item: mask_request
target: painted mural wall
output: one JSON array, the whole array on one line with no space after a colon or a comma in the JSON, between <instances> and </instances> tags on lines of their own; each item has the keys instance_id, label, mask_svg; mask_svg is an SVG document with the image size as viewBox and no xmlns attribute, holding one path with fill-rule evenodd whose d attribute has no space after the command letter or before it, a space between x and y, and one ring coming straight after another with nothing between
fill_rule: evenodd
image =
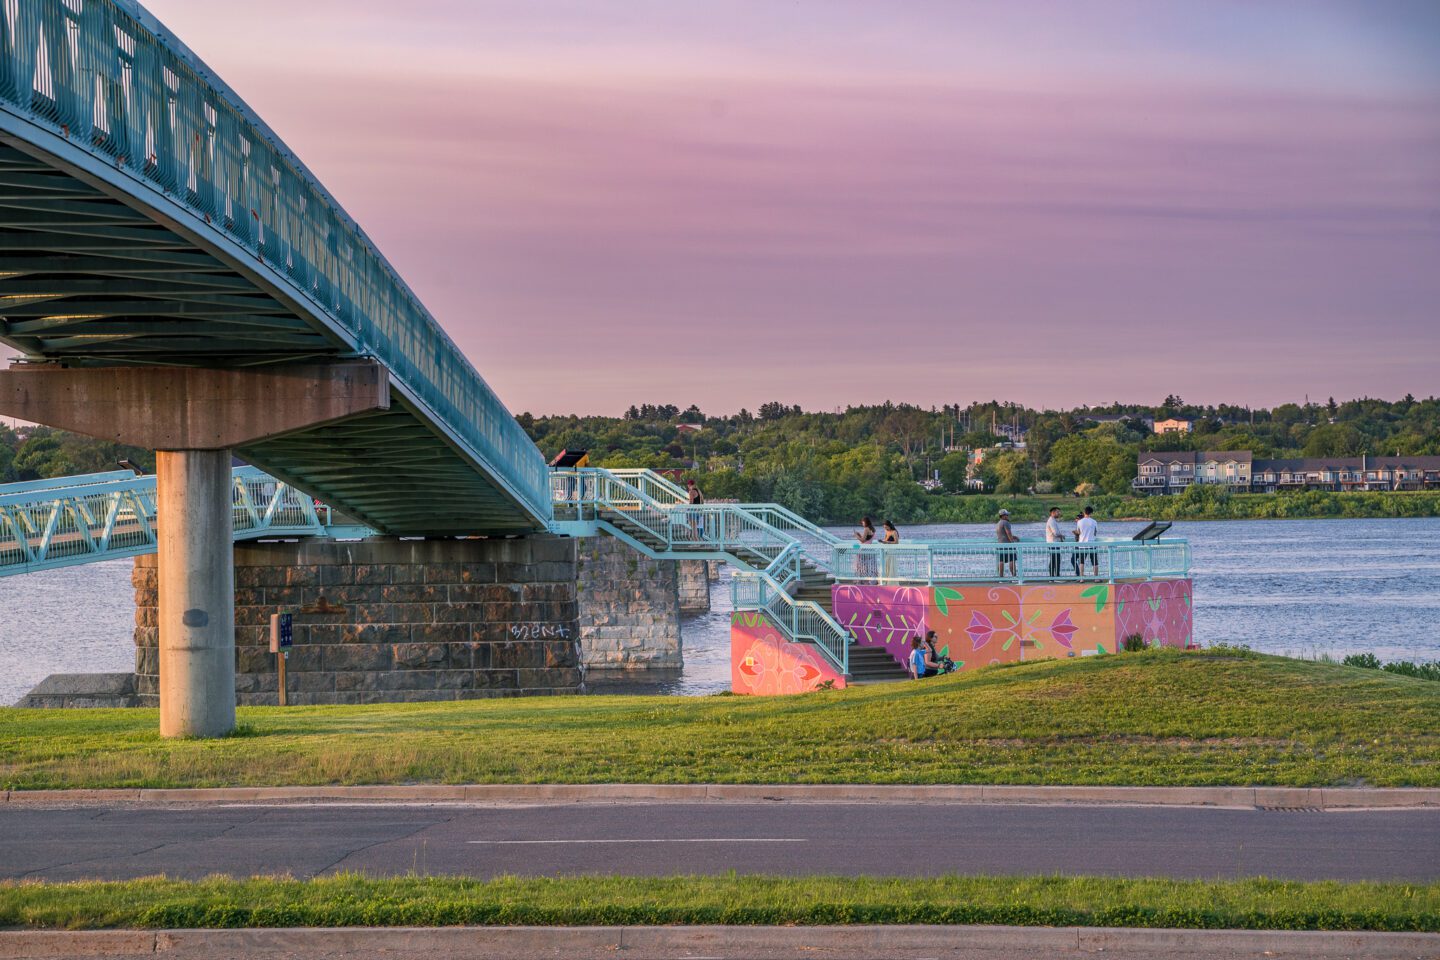
<instances>
[{"instance_id":1,"label":"painted mural wall","mask_svg":"<svg viewBox=\"0 0 1440 960\"><path fill-rule=\"evenodd\" d=\"M911 637L935 629L942 656L949 656L961 670L1014 661L1116 652L1127 636L1140 635L1148 646L1187 647L1192 642L1191 580L1107 583L973 584L960 586L908 587L877 585L839 585L833 591L835 617L862 645L882 647L903 665Z\"/></svg>"},{"instance_id":2,"label":"painted mural wall","mask_svg":"<svg viewBox=\"0 0 1440 960\"><path fill-rule=\"evenodd\" d=\"M737 611L732 614L731 643L732 691L738 693L769 695L802 693L824 688L827 684L837 689L845 686L845 678L811 645L804 643L791 643L760 613L752 611Z\"/></svg>"}]
</instances>

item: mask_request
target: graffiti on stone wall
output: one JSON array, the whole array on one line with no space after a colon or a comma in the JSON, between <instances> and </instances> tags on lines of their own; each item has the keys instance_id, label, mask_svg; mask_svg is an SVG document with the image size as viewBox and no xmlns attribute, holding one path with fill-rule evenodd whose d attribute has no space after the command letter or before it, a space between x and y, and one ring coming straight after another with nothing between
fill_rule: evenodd
<instances>
[{"instance_id":1,"label":"graffiti on stone wall","mask_svg":"<svg viewBox=\"0 0 1440 960\"><path fill-rule=\"evenodd\" d=\"M767 695L802 693L826 687L844 688L846 679L810 644L789 642L760 612L738 611L732 614L731 642L732 690L736 693Z\"/></svg>"},{"instance_id":2,"label":"graffiti on stone wall","mask_svg":"<svg viewBox=\"0 0 1440 960\"><path fill-rule=\"evenodd\" d=\"M571 633L569 628L563 625L544 623L518 623L509 625L509 632L511 639L516 640L568 639Z\"/></svg>"}]
</instances>

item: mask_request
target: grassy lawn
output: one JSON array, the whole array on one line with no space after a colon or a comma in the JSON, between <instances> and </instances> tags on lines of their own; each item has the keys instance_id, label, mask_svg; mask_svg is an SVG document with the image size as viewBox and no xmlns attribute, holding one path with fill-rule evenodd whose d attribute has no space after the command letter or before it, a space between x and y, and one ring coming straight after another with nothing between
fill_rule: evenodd
<instances>
[{"instance_id":1,"label":"grassy lawn","mask_svg":"<svg viewBox=\"0 0 1440 960\"><path fill-rule=\"evenodd\" d=\"M351 874L304 881L278 878L231 879L218 877L192 882L153 878L124 882L0 883L0 926L62 928L219 928L308 926L581 925L680 924L802 924L895 923L1322 930L1440 931L1440 884L1292 882L1266 880L1212 881L1068 877L798 878L751 876L504 878L488 881L459 878L374 879Z\"/></svg>"},{"instance_id":2,"label":"grassy lawn","mask_svg":"<svg viewBox=\"0 0 1440 960\"><path fill-rule=\"evenodd\" d=\"M1184 653L1161 651L997 667L962 676L778 698L605 696L336 707L243 708L239 735L218 741L164 741L158 736L155 710L0 710L0 783L13 789L321 784L546 782L963 783L1159 785L1440 785L1440 683L1350 667L1221 650Z\"/></svg>"}]
</instances>

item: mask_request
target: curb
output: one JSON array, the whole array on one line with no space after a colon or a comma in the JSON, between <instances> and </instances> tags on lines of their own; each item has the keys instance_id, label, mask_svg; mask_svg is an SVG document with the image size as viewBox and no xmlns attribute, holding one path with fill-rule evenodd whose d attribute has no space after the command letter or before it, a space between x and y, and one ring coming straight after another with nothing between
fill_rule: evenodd
<instances>
[{"instance_id":1,"label":"curb","mask_svg":"<svg viewBox=\"0 0 1440 960\"><path fill-rule=\"evenodd\" d=\"M1017 803L1107 805L1148 805L1317 810L1440 808L1440 788L1150 787L963 785L729 784L488 784L480 785L407 785L244 787L177 789L53 790L4 790L4 803L79 806L131 803L232 803L327 801L426 803L436 802L485 803L534 802L739 802L752 801L862 803L924 802L943 803Z\"/></svg>"},{"instance_id":2,"label":"curb","mask_svg":"<svg viewBox=\"0 0 1440 960\"><path fill-rule=\"evenodd\" d=\"M764 958L789 956L867 958L956 957L986 953L1014 957L1019 950L1047 956L1112 953L1151 957L1159 950L1167 955L1244 956L1411 958L1440 951L1440 934L1100 928L1087 927L897 926L733 927L718 926L606 927L289 928L275 929L135 931L0 931L0 958L166 955L182 960L190 958L334 955L430 955L447 960L451 958L613 958L617 953L639 960L694 956Z\"/></svg>"}]
</instances>

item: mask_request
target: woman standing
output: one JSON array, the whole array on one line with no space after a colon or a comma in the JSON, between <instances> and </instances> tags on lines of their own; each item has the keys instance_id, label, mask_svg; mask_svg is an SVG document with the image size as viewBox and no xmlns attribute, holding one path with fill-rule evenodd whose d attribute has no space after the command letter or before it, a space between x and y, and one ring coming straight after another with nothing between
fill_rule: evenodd
<instances>
[{"instance_id":1,"label":"woman standing","mask_svg":"<svg viewBox=\"0 0 1440 960\"><path fill-rule=\"evenodd\" d=\"M862 549L875 541L876 531L872 519L868 516L863 516L861 522L860 529L856 531L855 536L862 548L857 559L856 574L863 578L872 578L875 573L874 555Z\"/></svg>"}]
</instances>

